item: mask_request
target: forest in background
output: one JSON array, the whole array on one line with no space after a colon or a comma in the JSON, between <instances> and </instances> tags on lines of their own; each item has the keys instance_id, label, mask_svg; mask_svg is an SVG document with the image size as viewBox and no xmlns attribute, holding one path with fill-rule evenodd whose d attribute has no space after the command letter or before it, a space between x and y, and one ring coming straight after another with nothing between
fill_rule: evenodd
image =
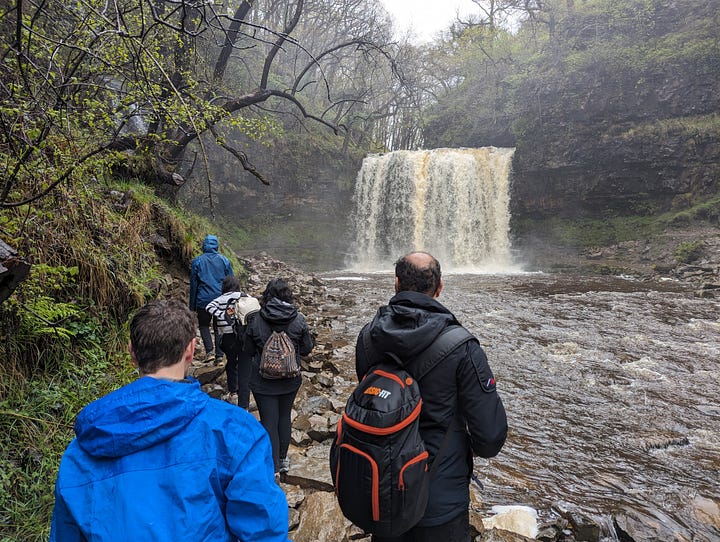
<instances>
[{"instance_id":1,"label":"forest in background","mask_svg":"<svg viewBox=\"0 0 720 542\"><path fill-rule=\"evenodd\" d=\"M720 6L718 2L631 0L477 1L477 14L454 24L430 43L416 46L407 36L396 36L383 6L372 0L279 0L214 2L155 0L32 2L18 0L0 5L0 238L31 264L30 275L0 306L0 540L38 540L47 538L54 480L60 455L72 436L73 419L84 404L131 379L126 351L128 314L149 298L187 295L169 279L170 270L185 273L206 231L219 231L237 253L267 244L267 231L334 251L339 221L348 216L356 170L367 152L447 146L516 146L520 161L516 166L516 223L531 229L550 203L525 189L540 186L545 194L572 192L595 173L586 163L597 162L597 155L576 151L601 146L635 149L639 172L648 163L666 176L671 189L657 199L648 184L632 206L620 208L607 199L597 208L615 221L640 217L654 228L689 209L703 209L689 218L717 227L718 174L720 158L706 149L719 148ZM568 244L593 243L606 232L608 221L572 216L560 229L579 224ZM606 152L597 169L608 170L634 158ZM312 209L314 220L294 225L298 207ZM614 177L621 187L638 177ZM687 153L688 141L703 152ZM678 161L660 160L662 152Z\"/></svg>"}]
</instances>

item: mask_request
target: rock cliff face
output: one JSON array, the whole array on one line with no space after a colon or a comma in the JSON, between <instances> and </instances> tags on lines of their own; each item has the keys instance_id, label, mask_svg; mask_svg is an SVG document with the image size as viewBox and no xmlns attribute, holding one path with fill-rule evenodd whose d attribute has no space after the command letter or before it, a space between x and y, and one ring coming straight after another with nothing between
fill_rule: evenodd
<instances>
[{"instance_id":1,"label":"rock cliff face","mask_svg":"<svg viewBox=\"0 0 720 542\"><path fill-rule=\"evenodd\" d=\"M247 143L247 154L270 184L266 185L223 156L215 158L213 162L217 181L214 186L214 211L219 221L227 225L230 231L244 230L236 247L241 255L248 256L264 250L276 256L316 270L342 267L349 242L348 218L351 212L354 183L362 158L336 148L324 149L318 148L317 140L288 142L281 140L267 148L255 143ZM184 187L183 200L193 209L203 214L209 214L206 184L202 183Z\"/></svg>"},{"instance_id":2,"label":"rock cliff face","mask_svg":"<svg viewBox=\"0 0 720 542\"><path fill-rule=\"evenodd\" d=\"M600 217L606 214L649 214L681 206L693 199L720 191L720 81L720 59L712 58L686 64L666 66L661 73L615 72L603 66L585 78L562 83L558 81L539 90L533 119L517 140L511 201L514 216L540 218L553 216L576 217Z\"/></svg>"}]
</instances>

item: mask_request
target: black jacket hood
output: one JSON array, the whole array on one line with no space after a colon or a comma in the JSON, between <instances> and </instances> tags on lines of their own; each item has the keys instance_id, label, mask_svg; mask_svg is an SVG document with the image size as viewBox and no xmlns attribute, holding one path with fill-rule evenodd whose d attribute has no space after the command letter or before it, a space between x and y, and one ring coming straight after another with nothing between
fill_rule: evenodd
<instances>
[{"instance_id":1,"label":"black jacket hood","mask_svg":"<svg viewBox=\"0 0 720 542\"><path fill-rule=\"evenodd\" d=\"M425 294L409 291L405 291L397 294L390 300L388 305L380 307L373 320L369 325L369 331L372 342L378 351L392 353L402 360L412 358L427 348L448 325L458 323L454 315L436 300Z\"/></svg>"},{"instance_id":2,"label":"black jacket hood","mask_svg":"<svg viewBox=\"0 0 720 542\"><path fill-rule=\"evenodd\" d=\"M288 324L294 320L298 313L296 307L293 305L277 298L271 298L261 309L260 313L267 322L278 325L284 325Z\"/></svg>"}]
</instances>

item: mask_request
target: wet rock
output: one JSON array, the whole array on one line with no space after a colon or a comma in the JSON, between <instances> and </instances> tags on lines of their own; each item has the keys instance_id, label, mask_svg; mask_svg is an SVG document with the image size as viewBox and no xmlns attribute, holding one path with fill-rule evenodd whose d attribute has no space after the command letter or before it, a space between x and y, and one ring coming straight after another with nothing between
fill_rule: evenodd
<instances>
[{"instance_id":1,"label":"wet rock","mask_svg":"<svg viewBox=\"0 0 720 542\"><path fill-rule=\"evenodd\" d=\"M672 264L668 264L658 263L653 266L653 270L657 273L663 275L668 275L674 271L676 267Z\"/></svg>"},{"instance_id":2,"label":"wet rock","mask_svg":"<svg viewBox=\"0 0 720 542\"><path fill-rule=\"evenodd\" d=\"M672 447L682 447L690 445L690 441L686 436L676 432L664 432L666 433L649 435L641 438L640 445L643 450L648 451L666 449Z\"/></svg>"},{"instance_id":3,"label":"wet rock","mask_svg":"<svg viewBox=\"0 0 720 542\"><path fill-rule=\"evenodd\" d=\"M332 400L326 396L320 395L316 395L307 398L302 405L299 405L298 409L300 413L304 413L321 414L330 410L334 410Z\"/></svg>"},{"instance_id":4,"label":"wet rock","mask_svg":"<svg viewBox=\"0 0 720 542\"><path fill-rule=\"evenodd\" d=\"M288 509L288 529L290 532L298 528L300 524L301 516L300 511L293 508Z\"/></svg>"},{"instance_id":5,"label":"wet rock","mask_svg":"<svg viewBox=\"0 0 720 542\"><path fill-rule=\"evenodd\" d=\"M216 399L224 399L225 391L225 387L213 382L211 382L203 386L203 391L212 397Z\"/></svg>"},{"instance_id":6,"label":"wet rock","mask_svg":"<svg viewBox=\"0 0 720 542\"><path fill-rule=\"evenodd\" d=\"M695 296L702 298L715 298L720 296L720 282L702 282L700 289L695 291Z\"/></svg>"},{"instance_id":7,"label":"wet rock","mask_svg":"<svg viewBox=\"0 0 720 542\"><path fill-rule=\"evenodd\" d=\"M533 539L537 533L537 512L532 508L525 506L496 506L491 509L495 514L487 518L483 518L483 524L486 530L499 529L513 532L529 539Z\"/></svg>"},{"instance_id":8,"label":"wet rock","mask_svg":"<svg viewBox=\"0 0 720 542\"><path fill-rule=\"evenodd\" d=\"M478 535L484 532L485 528L483 524L482 514L472 509L472 502L471 505L471 509L469 513L471 536L474 540L477 535Z\"/></svg>"},{"instance_id":9,"label":"wet rock","mask_svg":"<svg viewBox=\"0 0 720 542\"><path fill-rule=\"evenodd\" d=\"M514 532L494 528L489 530L484 531L474 538L474 542L530 542L535 540Z\"/></svg>"},{"instance_id":10,"label":"wet rock","mask_svg":"<svg viewBox=\"0 0 720 542\"><path fill-rule=\"evenodd\" d=\"M597 519L589 516L578 510L574 504L559 501L553 504L552 510L561 516L555 522L542 524L536 537L539 540L553 541L596 542L606 539L611 528L607 526L603 527Z\"/></svg>"},{"instance_id":11,"label":"wet rock","mask_svg":"<svg viewBox=\"0 0 720 542\"><path fill-rule=\"evenodd\" d=\"M322 370L323 366L323 360L319 359L315 355L311 358L303 358L301 361L302 370L312 373L318 373Z\"/></svg>"},{"instance_id":12,"label":"wet rock","mask_svg":"<svg viewBox=\"0 0 720 542\"><path fill-rule=\"evenodd\" d=\"M655 516L651 516L636 510L627 509L615 514L613 518L613 525L620 542L642 542L652 540L671 542L689 542L693 539L686 529L668 517L659 510L655 512Z\"/></svg>"},{"instance_id":13,"label":"wet rock","mask_svg":"<svg viewBox=\"0 0 720 542\"><path fill-rule=\"evenodd\" d=\"M306 492L302 488L282 482L280 485L284 492L285 493L289 508L297 509L301 505L304 500L306 496Z\"/></svg>"},{"instance_id":14,"label":"wet rock","mask_svg":"<svg viewBox=\"0 0 720 542\"><path fill-rule=\"evenodd\" d=\"M599 542L601 531L600 526L590 517L577 511L571 511L568 515L567 519L570 525L575 538L579 542Z\"/></svg>"},{"instance_id":15,"label":"wet rock","mask_svg":"<svg viewBox=\"0 0 720 542\"><path fill-rule=\"evenodd\" d=\"M154 297L173 297L169 294L176 286L175 279L169 272L160 277L151 279L145 283L145 286L152 292Z\"/></svg>"},{"instance_id":16,"label":"wet rock","mask_svg":"<svg viewBox=\"0 0 720 542\"><path fill-rule=\"evenodd\" d=\"M286 479L286 483L298 486L304 489L312 489L324 491L333 492L334 490L330 473L329 463L330 443L325 444L316 444L303 449L291 450L288 455L291 463L290 471Z\"/></svg>"},{"instance_id":17,"label":"wet rock","mask_svg":"<svg viewBox=\"0 0 720 542\"><path fill-rule=\"evenodd\" d=\"M301 447L305 447L309 445L313 442L313 439L304 431L293 428L291 432L291 443L296 446Z\"/></svg>"},{"instance_id":18,"label":"wet rock","mask_svg":"<svg viewBox=\"0 0 720 542\"><path fill-rule=\"evenodd\" d=\"M344 412L344 409L346 405L347 401L344 397L341 399L333 397L331 400L332 406L332 410L335 412L340 413Z\"/></svg>"},{"instance_id":19,"label":"wet rock","mask_svg":"<svg viewBox=\"0 0 720 542\"><path fill-rule=\"evenodd\" d=\"M717 501L699 496L692 501L692 513L697 520L705 524L712 526L720 532L720 506Z\"/></svg>"},{"instance_id":20,"label":"wet rock","mask_svg":"<svg viewBox=\"0 0 720 542\"><path fill-rule=\"evenodd\" d=\"M165 256L170 256L172 253L172 244L163 236L156 232L155 232L145 239L145 240L153 245L154 250L160 255Z\"/></svg>"},{"instance_id":21,"label":"wet rock","mask_svg":"<svg viewBox=\"0 0 720 542\"><path fill-rule=\"evenodd\" d=\"M289 536L295 542L338 542L350 540L349 535L352 525L343 515L337 503L334 493L319 491L307 495L299 510L300 514L300 520L298 526Z\"/></svg>"},{"instance_id":22,"label":"wet rock","mask_svg":"<svg viewBox=\"0 0 720 542\"><path fill-rule=\"evenodd\" d=\"M7 299L20 284L26 279L30 272L31 264L24 257L20 256L14 248L0 240L0 303Z\"/></svg>"},{"instance_id":23,"label":"wet rock","mask_svg":"<svg viewBox=\"0 0 720 542\"><path fill-rule=\"evenodd\" d=\"M321 442L334 438L335 434L335 428L339 417L338 413L330 412L323 415L313 414L308 419L310 426L306 432L314 441Z\"/></svg>"},{"instance_id":24,"label":"wet rock","mask_svg":"<svg viewBox=\"0 0 720 542\"><path fill-rule=\"evenodd\" d=\"M189 374L198 380L203 387L208 384L217 380L220 376L224 374L225 369L223 365L214 366L213 364L208 366L193 366L189 372Z\"/></svg>"},{"instance_id":25,"label":"wet rock","mask_svg":"<svg viewBox=\"0 0 720 542\"><path fill-rule=\"evenodd\" d=\"M539 526L537 535L534 538L542 542L557 542L562 537L564 538L570 534L570 530L566 528L564 520L556 523L547 523ZM567 531L564 534L563 531Z\"/></svg>"},{"instance_id":26,"label":"wet rock","mask_svg":"<svg viewBox=\"0 0 720 542\"><path fill-rule=\"evenodd\" d=\"M312 378L312 382L327 388L332 387L334 383L334 375L326 373L321 373L313 376Z\"/></svg>"}]
</instances>

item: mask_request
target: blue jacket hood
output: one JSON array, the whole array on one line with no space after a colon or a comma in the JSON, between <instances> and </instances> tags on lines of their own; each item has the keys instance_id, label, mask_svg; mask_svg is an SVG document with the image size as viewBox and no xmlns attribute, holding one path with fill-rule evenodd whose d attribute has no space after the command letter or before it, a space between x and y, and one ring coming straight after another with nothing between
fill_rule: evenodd
<instances>
[{"instance_id":1,"label":"blue jacket hood","mask_svg":"<svg viewBox=\"0 0 720 542\"><path fill-rule=\"evenodd\" d=\"M252 541L288 542L288 505L284 493L274 479L270 438L260 423L244 409L210 397L202 391L196 379L174 381L143 377L92 403L82 411L76 424L77 438L70 443L61 460L55 487L55 501L50 537L50 542L87 541L222 542Z\"/></svg>"},{"instance_id":2,"label":"blue jacket hood","mask_svg":"<svg viewBox=\"0 0 720 542\"><path fill-rule=\"evenodd\" d=\"M80 412L75 424L75 431L79 446L91 456L111 458L122 457L150 447L167 440L179 433L205 406L209 398L201 389L198 381L190 378L186 381L176 382L148 377L143 377L131 383L123 389L122 393L113 392L91 403Z\"/></svg>"},{"instance_id":3,"label":"blue jacket hood","mask_svg":"<svg viewBox=\"0 0 720 542\"><path fill-rule=\"evenodd\" d=\"M218 250L219 244L217 236L209 234L204 239L202 248L204 253L211 252L217 252Z\"/></svg>"}]
</instances>

